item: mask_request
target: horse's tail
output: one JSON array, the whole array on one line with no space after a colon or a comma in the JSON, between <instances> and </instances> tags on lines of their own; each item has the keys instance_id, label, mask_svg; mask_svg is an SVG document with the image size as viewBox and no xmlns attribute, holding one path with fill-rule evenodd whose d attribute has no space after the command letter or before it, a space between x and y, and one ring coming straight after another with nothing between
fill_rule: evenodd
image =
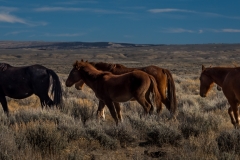
<instances>
[{"instance_id":1,"label":"horse's tail","mask_svg":"<svg viewBox=\"0 0 240 160\"><path fill-rule=\"evenodd\" d=\"M153 76L149 75L149 77L151 81L152 91L154 94L154 100L155 104L157 107L158 108L160 107L157 105L161 105L161 97L157 87L157 84L155 78Z\"/></svg>"},{"instance_id":2,"label":"horse's tail","mask_svg":"<svg viewBox=\"0 0 240 160\"><path fill-rule=\"evenodd\" d=\"M177 101L176 96L175 85L172 75L169 70L165 69L163 69L163 71L167 76L167 100L170 101L166 103L169 105L166 106L170 112L173 117L176 118L175 115L176 117L177 105Z\"/></svg>"},{"instance_id":3,"label":"horse's tail","mask_svg":"<svg viewBox=\"0 0 240 160\"><path fill-rule=\"evenodd\" d=\"M62 89L60 81L58 76L53 70L49 69L47 71L50 76L51 74L52 80L52 86L51 95L55 96L53 98L53 105L59 106L58 105L61 103L62 99Z\"/></svg>"}]
</instances>

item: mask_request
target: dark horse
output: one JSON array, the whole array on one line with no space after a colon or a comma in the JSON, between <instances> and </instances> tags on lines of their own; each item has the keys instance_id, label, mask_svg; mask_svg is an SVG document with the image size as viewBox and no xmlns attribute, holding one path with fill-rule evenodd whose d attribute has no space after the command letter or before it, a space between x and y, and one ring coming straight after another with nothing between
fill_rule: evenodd
<instances>
[{"instance_id":1,"label":"dark horse","mask_svg":"<svg viewBox=\"0 0 240 160\"><path fill-rule=\"evenodd\" d=\"M228 113L231 119L231 121L235 128L239 127L239 123L238 114L239 116L238 106L240 102L240 82L239 84L240 78L240 67L231 68L223 67L212 67L206 68L202 65L202 72L200 78L200 96L205 98L207 94L212 87L215 82L220 88L221 86L222 90L230 105L230 108L228 109Z\"/></svg>"},{"instance_id":2,"label":"dark horse","mask_svg":"<svg viewBox=\"0 0 240 160\"><path fill-rule=\"evenodd\" d=\"M42 107L44 106L48 106L59 105L61 101L62 96L62 92L61 85L59 79L59 78L56 73L52 70L44 67L40 65L36 65L20 67L14 67L10 65L5 63L1 63L0 66L0 101L2 105L4 111L7 115L9 112L7 102L5 96L12 98L18 99L22 99L30 96L33 94L37 95L40 99L40 100ZM49 82L52 82L52 86L51 94L55 96L54 97L52 101L48 94L48 92L50 88L51 83ZM52 77L52 81L51 81L50 77Z\"/></svg>"},{"instance_id":3,"label":"dark horse","mask_svg":"<svg viewBox=\"0 0 240 160\"><path fill-rule=\"evenodd\" d=\"M177 101L176 102L175 84L172 75L169 70L161 68L158 67L153 65L144 67L136 68L128 68L123 65L119 64L106 63L102 62L88 62L91 64L96 68L99 70L112 72L113 74L118 75L131 72L136 70L140 70L145 72L154 77L156 81L158 90L160 94L161 98L161 102L158 105L157 112L160 113L162 109L162 102L166 107L170 112L172 117L172 118L176 119ZM79 82L75 84L75 88L81 90L84 83L83 81L79 81Z\"/></svg>"},{"instance_id":4,"label":"dark horse","mask_svg":"<svg viewBox=\"0 0 240 160\"><path fill-rule=\"evenodd\" d=\"M152 76L144 72L138 70L131 72L119 75L115 75L110 72L102 71L98 70L93 66L87 62L80 62L76 61L73 65L73 68L70 73L66 81L66 86L70 87L81 80L82 80L94 91L96 96L99 100L99 106L98 111L101 111L106 104L117 125L119 118L121 121L121 116L119 106L119 102L125 102L130 100L134 98L139 104L143 107L146 114L151 111L152 105L150 99L150 92L154 92L155 103L158 104L160 103L156 103L160 100L160 97L155 80Z\"/></svg>"}]
</instances>

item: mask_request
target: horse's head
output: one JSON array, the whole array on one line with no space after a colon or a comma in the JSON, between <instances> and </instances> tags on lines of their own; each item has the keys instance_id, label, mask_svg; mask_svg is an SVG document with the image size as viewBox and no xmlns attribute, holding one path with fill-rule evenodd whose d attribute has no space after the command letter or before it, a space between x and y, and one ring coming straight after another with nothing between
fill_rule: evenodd
<instances>
[{"instance_id":1,"label":"horse's head","mask_svg":"<svg viewBox=\"0 0 240 160\"><path fill-rule=\"evenodd\" d=\"M202 97L206 97L207 94L213 86L214 85L213 80L209 74L208 73L208 69L206 69L203 65L202 68L202 72L200 76L200 96Z\"/></svg>"},{"instance_id":2,"label":"horse's head","mask_svg":"<svg viewBox=\"0 0 240 160\"><path fill-rule=\"evenodd\" d=\"M70 87L77 82L81 80L81 77L79 71L82 70L80 69L84 67L87 62L83 62L83 60L79 61L81 62L76 61L73 65L73 67L71 71L72 72L70 72L65 84L66 84L67 87Z\"/></svg>"}]
</instances>

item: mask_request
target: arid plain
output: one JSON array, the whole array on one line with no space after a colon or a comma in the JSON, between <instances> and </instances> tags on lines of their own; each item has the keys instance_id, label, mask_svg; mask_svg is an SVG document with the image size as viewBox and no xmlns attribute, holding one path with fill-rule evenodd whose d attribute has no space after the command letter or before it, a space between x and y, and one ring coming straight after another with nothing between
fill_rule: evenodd
<instances>
[{"instance_id":1,"label":"arid plain","mask_svg":"<svg viewBox=\"0 0 240 160\"><path fill-rule=\"evenodd\" d=\"M227 111L228 104L222 92L218 92L215 86L207 98L200 98L199 93L199 78L202 65L209 66L226 66L233 67L240 66L240 44L203 44L181 45L140 45L108 43L58 43L36 42L19 42L1 41L0 46L0 62L8 63L13 66L23 66L35 64L40 64L55 71L61 79L63 90L63 110L41 109L39 102L35 96L22 100L13 100L8 98L9 107L11 112L10 118L5 116L1 108L0 113L1 128L0 133L0 157L6 159L26 159L30 158L45 159L124 159L149 159L153 158L166 159L239 159L240 145L236 137L240 136L240 132L232 127ZM103 123L96 123L97 100L90 88L86 87L82 91L78 91L74 87L66 88L64 83L75 61L80 59L97 62L119 63L129 67L140 67L150 65L154 65L164 68L169 69L173 76L175 82L178 105L178 111L177 122L168 121L169 114L165 108L161 114L142 118L142 108L136 102L127 102L122 104L124 120L120 126L116 127L108 111L106 119Z\"/></svg>"}]
</instances>

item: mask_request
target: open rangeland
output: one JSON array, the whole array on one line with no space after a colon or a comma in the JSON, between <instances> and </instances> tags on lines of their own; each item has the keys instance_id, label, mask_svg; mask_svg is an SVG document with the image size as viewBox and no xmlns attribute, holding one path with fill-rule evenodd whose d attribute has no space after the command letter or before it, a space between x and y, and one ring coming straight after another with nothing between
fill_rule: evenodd
<instances>
[{"instance_id":1,"label":"open rangeland","mask_svg":"<svg viewBox=\"0 0 240 160\"><path fill-rule=\"evenodd\" d=\"M0 42L0 62L9 64L13 66L23 66L39 64L55 71L59 77L62 86L63 96L61 107L42 108L39 98L34 95L25 99L18 100L7 97L9 115L8 117L0 107L0 159L116 159L149 159L153 158L166 159L240 159L240 130L234 128L229 118L228 111L229 105L222 91L217 91L216 84L204 99L200 95L200 82L199 78L202 70L202 65L208 66L224 66L231 67L240 66L240 44L216 44L194 45L167 45L145 46L122 46L77 48L71 47L42 47L40 42L37 47L31 47L32 44L16 42ZM96 114L98 106L98 100L91 89L85 85L80 92L74 87L66 88L65 82L74 62L81 59L98 62L119 63L129 67L140 67L154 65L167 69L172 73L175 84L178 107L176 121L169 119L171 115L165 106L160 116L154 108L153 115L144 115L144 110L136 101L120 102L123 120L117 127L108 109L105 109L105 120L98 120Z\"/></svg>"}]
</instances>

